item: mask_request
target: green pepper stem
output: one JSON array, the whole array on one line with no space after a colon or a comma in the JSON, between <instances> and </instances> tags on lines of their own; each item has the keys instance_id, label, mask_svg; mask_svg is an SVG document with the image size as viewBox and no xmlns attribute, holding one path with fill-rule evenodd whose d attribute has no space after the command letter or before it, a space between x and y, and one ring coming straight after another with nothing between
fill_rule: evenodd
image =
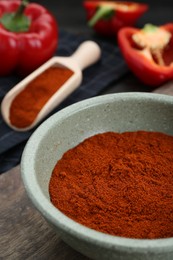
<instances>
[{"instance_id":1,"label":"green pepper stem","mask_svg":"<svg viewBox=\"0 0 173 260\"><path fill-rule=\"evenodd\" d=\"M143 27L142 31L146 33L151 32L155 32L158 28L159 27L152 24L147 24Z\"/></svg>"},{"instance_id":2,"label":"green pepper stem","mask_svg":"<svg viewBox=\"0 0 173 260\"><path fill-rule=\"evenodd\" d=\"M31 19L25 15L23 13L25 9L29 2L29 0L22 0L22 1L16 12L6 13L4 13L0 20L0 22L4 27L7 30L13 32L27 32L29 29L31 23Z\"/></svg>"},{"instance_id":3,"label":"green pepper stem","mask_svg":"<svg viewBox=\"0 0 173 260\"><path fill-rule=\"evenodd\" d=\"M22 1L14 16L14 20L15 19L22 15L25 9L29 2L29 0L22 0Z\"/></svg>"},{"instance_id":4,"label":"green pepper stem","mask_svg":"<svg viewBox=\"0 0 173 260\"><path fill-rule=\"evenodd\" d=\"M97 20L99 20L106 17L114 11L112 7L104 5L105 6L99 6L98 10L96 12L93 17L89 20L88 25L92 27L99 21Z\"/></svg>"}]
</instances>

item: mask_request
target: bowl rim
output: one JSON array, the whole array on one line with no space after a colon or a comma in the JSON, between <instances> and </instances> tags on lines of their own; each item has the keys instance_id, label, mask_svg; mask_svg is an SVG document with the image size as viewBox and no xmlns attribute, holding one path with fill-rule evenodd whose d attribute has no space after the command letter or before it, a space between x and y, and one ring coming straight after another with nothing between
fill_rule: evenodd
<instances>
[{"instance_id":1,"label":"bowl rim","mask_svg":"<svg viewBox=\"0 0 173 260\"><path fill-rule=\"evenodd\" d=\"M35 167L34 167L37 148L42 138L51 127L58 121L68 117L72 114L93 106L109 102L113 102L126 99L145 100L151 100L163 103L173 104L173 97L167 95L142 92L127 92L125 93L116 93L97 96L73 104L57 112L44 121L34 132L29 139L24 149L21 160L21 175L24 186L27 193L32 202L47 220L56 226L72 235L80 238L108 248L117 248L121 249L126 248L126 251L131 250L146 251L144 250L152 251L156 249L161 252L165 251L169 251L173 244L173 238L145 239L137 239L114 236L94 230L78 223L68 217L57 209L53 205L43 193L37 181L35 174ZM30 159L28 163L28 155Z\"/></svg>"}]
</instances>

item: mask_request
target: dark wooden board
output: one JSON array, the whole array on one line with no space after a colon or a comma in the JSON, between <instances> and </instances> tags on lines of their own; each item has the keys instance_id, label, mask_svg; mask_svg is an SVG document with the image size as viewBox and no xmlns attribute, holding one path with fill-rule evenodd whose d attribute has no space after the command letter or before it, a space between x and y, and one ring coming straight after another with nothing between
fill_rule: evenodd
<instances>
[{"instance_id":1,"label":"dark wooden board","mask_svg":"<svg viewBox=\"0 0 173 260\"><path fill-rule=\"evenodd\" d=\"M0 178L0 259L3 260L13 259L17 260L32 259L40 259L53 260L57 259L68 260L78 260L76 259L85 260L89 259L75 251L63 242L60 238L47 223L40 214L34 207L31 203L26 194L20 175L20 170L18 166L10 171L1 175Z\"/></svg>"}]
</instances>

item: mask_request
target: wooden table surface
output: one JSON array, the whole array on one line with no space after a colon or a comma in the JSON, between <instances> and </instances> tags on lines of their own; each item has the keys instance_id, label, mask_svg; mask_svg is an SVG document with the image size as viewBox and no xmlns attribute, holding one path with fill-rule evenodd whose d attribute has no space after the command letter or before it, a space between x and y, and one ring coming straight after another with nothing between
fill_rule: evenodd
<instances>
[{"instance_id":1,"label":"wooden table surface","mask_svg":"<svg viewBox=\"0 0 173 260\"><path fill-rule=\"evenodd\" d=\"M3 260L13 259L17 260L32 259L52 260L56 259L63 260L87 260L88 258L83 256L65 244L46 222L40 214L31 203L27 196L21 179L19 166L18 166L0 176L0 259ZM173 83L171 82L153 92L164 93L169 95L173 95Z\"/></svg>"},{"instance_id":2,"label":"wooden table surface","mask_svg":"<svg viewBox=\"0 0 173 260\"><path fill-rule=\"evenodd\" d=\"M19 166L18 166L0 176L0 259L3 260L12 259L10 260L40 259L52 260L56 259L65 260L78 260L76 259L85 260L89 259L75 251L63 242L60 238L47 223L40 214L34 207L31 203L27 196L21 179Z\"/></svg>"}]
</instances>

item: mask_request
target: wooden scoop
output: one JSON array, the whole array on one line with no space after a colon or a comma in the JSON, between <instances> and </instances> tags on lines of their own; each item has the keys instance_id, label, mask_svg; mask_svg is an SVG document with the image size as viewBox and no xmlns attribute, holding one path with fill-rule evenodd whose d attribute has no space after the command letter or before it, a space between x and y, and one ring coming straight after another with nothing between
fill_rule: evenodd
<instances>
[{"instance_id":1,"label":"wooden scoop","mask_svg":"<svg viewBox=\"0 0 173 260\"><path fill-rule=\"evenodd\" d=\"M49 60L29 75L19 83L10 90L5 96L1 104L1 110L2 116L7 125L17 131L26 131L34 127L47 115L68 96L81 84L82 78L82 70L99 60L101 54L101 50L99 46L95 42L91 41L84 41L78 48L70 57L54 57ZM18 128L11 124L9 117L10 109L11 104L13 100L31 81L50 67L66 67L74 72L72 76L61 86L42 108L35 119L32 124L24 128Z\"/></svg>"}]
</instances>

